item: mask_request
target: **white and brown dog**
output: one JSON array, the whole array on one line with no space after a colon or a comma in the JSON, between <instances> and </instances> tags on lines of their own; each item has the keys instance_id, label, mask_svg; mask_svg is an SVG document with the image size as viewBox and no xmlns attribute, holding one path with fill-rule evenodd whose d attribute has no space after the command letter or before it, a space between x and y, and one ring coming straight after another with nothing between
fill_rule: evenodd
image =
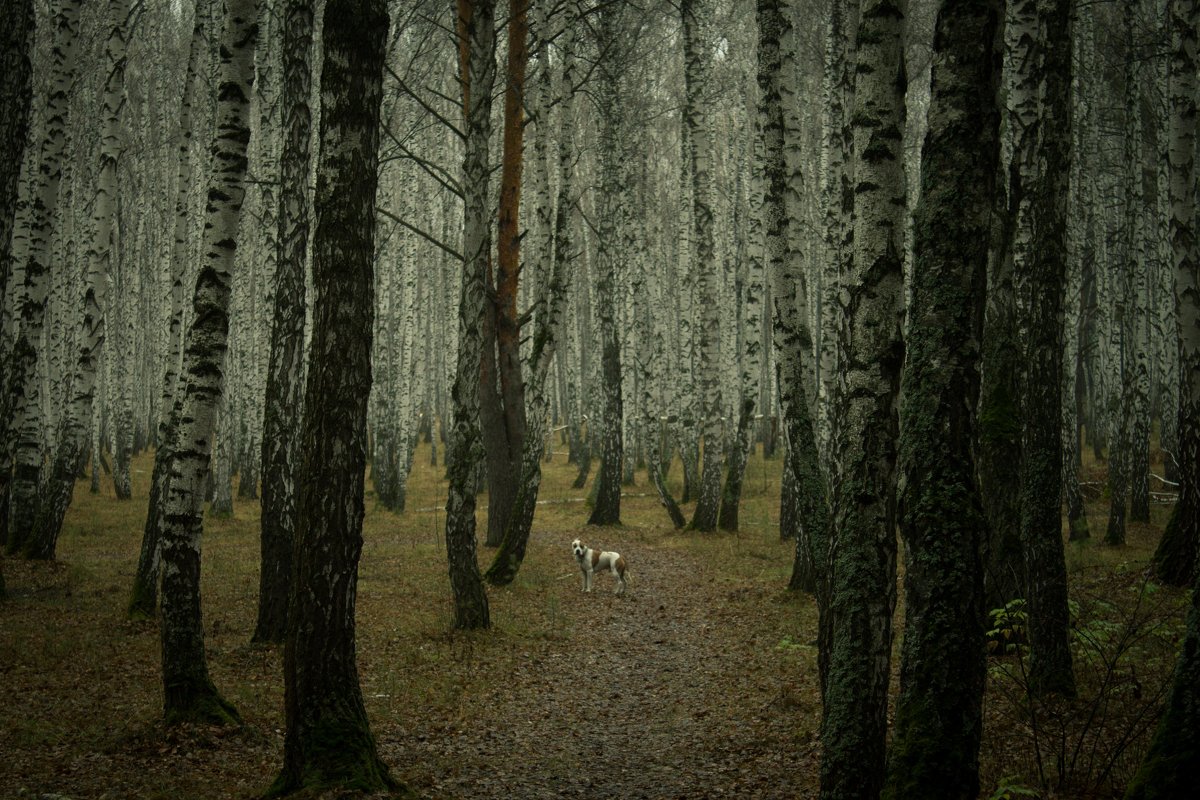
<instances>
[{"instance_id":1,"label":"white and brown dog","mask_svg":"<svg viewBox=\"0 0 1200 800\"><path fill-rule=\"evenodd\" d=\"M620 554L615 552L594 550L577 539L572 542L572 550L583 574L583 592L591 592L593 576L597 572L610 571L617 581L616 594L620 595L624 594L626 586L626 562Z\"/></svg>"}]
</instances>

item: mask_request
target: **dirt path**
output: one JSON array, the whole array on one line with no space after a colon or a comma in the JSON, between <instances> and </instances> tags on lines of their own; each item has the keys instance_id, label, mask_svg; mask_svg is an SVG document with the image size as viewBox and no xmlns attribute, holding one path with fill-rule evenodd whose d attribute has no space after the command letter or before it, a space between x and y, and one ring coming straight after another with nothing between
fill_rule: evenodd
<instances>
[{"instance_id":1,"label":"dirt path","mask_svg":"<svg viewBox=\"0 0 1200 800\"><path fill-rule=\"evenodd\" d=\"M729 594L729 587L711 579L713 571L678 549L637 546L627 598L614 597L611 576L598 576L593 594L582 594L577 577L561 581L563 610L576 635L525 663L513 683L496 693L493 717L455 731L419 731L402 741L382 744L395 755L395 763L420 763L441 771L426 790L431 797L512 798L624 798L803 797L796 772L800 759L813 759L811 738L797 731L778 677L758 670L754 662L778 643L755 632ZM611 545L630 552L619 540Z\"/></svg>"}]
</instances>

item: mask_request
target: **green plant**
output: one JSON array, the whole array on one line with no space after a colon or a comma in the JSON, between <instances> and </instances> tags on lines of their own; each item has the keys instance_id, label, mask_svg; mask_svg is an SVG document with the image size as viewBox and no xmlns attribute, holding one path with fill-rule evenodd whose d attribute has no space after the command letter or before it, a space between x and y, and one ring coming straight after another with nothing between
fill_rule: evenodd
<instances>
[{"instance_id":1,"label":"green plant","mask_svg":"<svg viewBox=\"0 0 1200 800\"><path fill-rule=\"evenodd\" d=\"M995 790L989 797L988 800L1014 800L1020 797L1038 797L1041 795L1038 791L1023 785L1018 782L1017 776L1006 776L1000 779L1000 783Z\"/></svg>"}]
</instances>

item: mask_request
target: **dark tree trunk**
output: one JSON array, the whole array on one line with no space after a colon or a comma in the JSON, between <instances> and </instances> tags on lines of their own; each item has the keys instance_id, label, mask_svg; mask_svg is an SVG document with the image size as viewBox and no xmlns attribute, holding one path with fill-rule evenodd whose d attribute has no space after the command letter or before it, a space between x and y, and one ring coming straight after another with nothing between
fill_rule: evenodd
<instances>
[{"instance_id":1,"label":"dark tree trunk","mask_svg":"<svg viewBox=\"0 0 1200 800\"><path fill-rule=\"evenodd\" d=\"M1197 568L1197 547L1200 542L1200 284L1200 253L1197 248L1194 187L1196 178L1195 155L1197 100L1196 68L1199 15L1196 0L1172 0L1169 19L1172 38L1172 57L1169 81L1171 114L1168 154L1171 205L1170 236L1172 243L1179 331L1180 380L1177 445L1179 496L1151 563L1157 579L1178 586L1189 585L1200 572ZM1160 749L1172 746L1167 740L1155 745ZM1192 732L1197 727L1193 715Z\"/></svg>"},{"instance_id":2,"label":"dark tree trunk","mask_svg":"<svg viewBox=\"0 0 1200 800\"><path fill-rule=\"evenodd\" d=\"M1034 691L1074 696L1075 686L1069 640L1069 614L1062 530L1062 292L1066 274L1066 214L1070 161L1070 87L1071 81L1070 4L1069 0L1038 0L1038 18L1043 40L1039 162L1044 165L1031 194L1031 237L1029 258L1018 263L1018 283L1023 295L1021 305L1027 315L1021 327L1025 335L1023 363L1021 469L1021 532L1024 545L1030 651L1029 682Z\"/></svg>"},{"instance_id":3,"label":"dark tree trunk","mask_svg":"<svg viewBox=\"0 0 1200 800\"><path fill-rule=\"evenodd\" d=\"M883 798L921 797L972 800L979 794L978 752L982 731L982 703L985 675L982 545L986 528L976 480L973 448L990 219L999 152L998 80L1000 72L997 31L1003 20L1002 0L947 0L936 18L928 133L922 153L922 189L914 220L913 284L901 413L899 524L905 543L905 632L902 650L901 687Z\"/></svg>"},{"instance_id":4,"label":"dark tree trunk","mask_svg":"<svg viewBox=\"0 0 1200 800\"><path fill-rule=\"evenodd\" d=\"M906 196L903 162L904 100L906 85L903 38L906 3L901 0L863 0L858 28L853 129L855 190L853 222L853 259L839 290L838 333L839 385L830 414L835 419L833 445L840 458L835 477L830 479L831 509L828 671L822 727L821 798L825 800L878 796L884 780L888 696L896 586L895 478L900 372L904 361L902 260Z\"/></svg>"},{"instance_id":5,"label":"dark tree trunk","mask_svg":"<svg viewBox=\"0 0 1200 800\"><path fill-rule=\"evenodd\" d=\"M600 229L598 239L596 295L597 316L600 324L602 405L599 435L601 446L601 464L596 480L596 500L587 524L600 525L620 525L623 452L622 370L615 304L618 243L616 220L623 193L620 178L622 108L619 103L620 61L610 53L599 68L598 104L601 121L599 141L600 155ZM607 52L616 45L622 8L610 5L601 12L598 35L601 52Z\"/></svg>"},{"instance_id":6,"label":"dark tree trunk","mask_svg":"<svg viewBox=\"0 0 1200 800\"><path fill-rule=\"evenodd\" d=\"M521 251L520 213L523 167L525 76L528 59L528 0L509 0L508 41L505 81L504 124L501 165L499 214L497 230L497 263L494 306L490 304L486 312L490 323L485 328L481 393L481 421L484 445L488 453L489 513L486 543L496 547L502 542L522 488L523 443L526 432L525 388L520 357L520 326L517 306Z\"/></svg>"},{"instance_id":7,"label":"dark tree trunk","mask_svg":"<svg viewBox=\"0 0 1200 800\"><path fill-rule=\"evenodd\" d=\"M32 94L30 53L32 49L35 17L33 0L15 0L0 7L0 103L0 107L7 110L0 118L0 309L6 308L13 278L11 242L17 204L18 182L27 135ZM12 413L10 387L13 375L10 369L12 353L8 331L0 328L0 550L7 542L9 481L12 467L9 428ZM0 570L0 600L5 594L3 574Z\"/></svg>"},{"instance_id":8,"label":"dark tree trunk","mask_svg":"<svg viewBox=\"0 0 1200 800\"><path fill-rule=\"evenodd\" d=\"M275 795L312 787L370 791L397 787L376 749L363 702L356 662L355 629L356 593L364 511L367 401L371 386L371 356L374 309L375 198L378 175L378 140L388 20L385 0L330 0L326 6L323 31L324 64L321 79L320 161L317 170L313 272L315 302L302 438L297 545L294 556L294 587L285 648L285 705L287 725L283 770L271 789Z\"/></svg>"},{"instance_id":9,"label":"dark tree trunk","mask_svg":"<svg viewBox=\"0 0 1200 800\"><path fill-rule=\"evenodd\" d=\"M312 0L289 0L285 7L283 25L283 105L284 143L281 161L278 230L278 258L275 279L274 315L265 396L262 451L263 483L261 501L260 577L258 614L252 642L283 643L287 630L287 613L294 539L297 525L298 424L302 418L306 264L309 215L307 191L311 142L311 117L309 106L311 71L309 60L313 28Z\"/></svg>"},{"instance_id":10,"label":"dark tree trunk","mask_svg":"<svg viewBox=\"0 0 1200 800\"><path fill-rule=\"evenodd\" d=\"M456 375L452 390L453 430L447 450L449 484L446 509L446 541L450 581L455 603L455 628L462 629L487 628L490 624L488 599L477 562L475 507L477 470L483 453L478 420L481 358L485 304L486 269L490 251L488 142L491 131L491 96L495 73L494 60L494 0L458 0L457 24L466 136L463 170L464 200L464 258L459 310L459 331Z\"/></svg>"}]
</instances>

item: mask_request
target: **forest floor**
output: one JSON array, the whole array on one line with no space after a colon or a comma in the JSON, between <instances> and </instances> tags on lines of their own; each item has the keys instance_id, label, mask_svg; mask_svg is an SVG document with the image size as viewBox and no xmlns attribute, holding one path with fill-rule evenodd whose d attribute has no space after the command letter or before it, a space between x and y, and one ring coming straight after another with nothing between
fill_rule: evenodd
<instances>
[{"instance_id":1,"label":"forest floor","mask_svg":"<svg viewBox=\"0 0 1200 800\"><path fill-rule=\"evenodd\" d=\"M622 527L588 528L583 491L569 488L575 469L558 453L547 469L526 563L512 587L490 590L491 631L453 634L441 523L446 484L421 446L403 515L379 509L369 495L360 573L357 641L363 694L382 758L417 796L431 798L786 798L815 796L818 777L820 703L816 680L815 609L812 599L786 591L793 545L778 540L779 461L753 460L748 469L740 534L703 535L673 531L641 473L624 498ZM257 501L238 501L233 517L206 521L202 586L210 672L246 722L240 729L162 727L157 625L125 621L124 608L136 564L151 460L144 455L135 462L135 500L123 503L80 482L55 563L3 562L11 599L0 605L0 798L247 798L261 795L281 765L283 733L282 652L251 644L258 578ZM1093 541L1068 547L1080 699L1033 704L1021 690L1022 653L992 658L981 769L982 797L1002 798L1037 786L1044 797L1114 797L1136 764L1159 710L1181 628L1183 593L1149 584L1143 573L1168 507L1158 506L1150 525L1131 525L1126 547L1106 548ZM629 594L617 598L611 576L600 575L587 595L568 545L575 537L625 555L630 568ZM1101 532L1106 508L1096 502L1091 529ZM482 568L493 551L480 546Z\"/></svg>"}]
</instances>

